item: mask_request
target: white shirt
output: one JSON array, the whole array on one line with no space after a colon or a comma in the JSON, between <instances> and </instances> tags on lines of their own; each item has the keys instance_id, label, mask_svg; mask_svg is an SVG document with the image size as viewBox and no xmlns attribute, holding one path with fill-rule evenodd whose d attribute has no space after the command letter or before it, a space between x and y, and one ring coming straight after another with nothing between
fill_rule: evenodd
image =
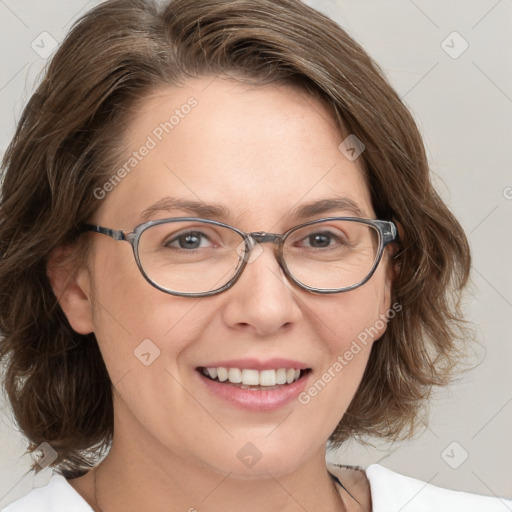
<instances>
[{"instance_id":1,"label":"white shirt","mask_svg":"<svg viewBox=\"0 0 512 512\"><path fill-rule=\"evenodd\" d=\"M484 496L440 488L419 480L404 476L377 464L372 464L365 471L370 484L373 512L512 512L512 500ZM53 475L47 485L33 490L28 494L4 508L1 512L93 512L91 507L87 503L61 475ZM338 470L335 466L328 465L329 471L339 477ZM340 490L344 500L348 497Z\"/></svg>"}]
</instances>

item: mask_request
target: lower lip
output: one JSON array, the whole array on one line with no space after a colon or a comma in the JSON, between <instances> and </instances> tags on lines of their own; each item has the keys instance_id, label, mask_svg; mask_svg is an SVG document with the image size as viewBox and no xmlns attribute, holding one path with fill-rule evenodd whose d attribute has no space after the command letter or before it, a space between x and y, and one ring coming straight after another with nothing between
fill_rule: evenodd
<instances>
[{"instance_id":1,"label":"lower lip","mask_svg":"<svg viewBox=\"0 0 512 512\"><path fill-rule=\"evenodd\" d=\"M309 373L296 381L290 384L283 385L277 389L267 390L257 390L243 389L227 383L222 383L210 379L198 372L201 381L211 393L238 408L253 411L273 411L285 406L297 398L300 393L304 390Z\"/></svg>"}]
</instances>

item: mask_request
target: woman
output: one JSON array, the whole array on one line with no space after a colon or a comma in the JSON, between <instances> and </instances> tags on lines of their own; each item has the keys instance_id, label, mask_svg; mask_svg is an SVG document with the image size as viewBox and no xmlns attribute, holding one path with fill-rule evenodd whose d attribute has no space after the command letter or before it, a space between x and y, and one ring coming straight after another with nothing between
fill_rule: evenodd
<instances>
[{"instance_id":1,"label":"woman","mask_svg":"<svg viewBox=\"0 0 512 512\"><path fill-rule=\"evenodd\" d=\"M6 511L256 510L396 511L396 497L415 493L415 510L500 510L507 501L434 488L374 465L367 469L325 465L326 441L336 446L352 436L401 437L412 433L418 413L432 386L446 383L459 353L462 320L454 299L467 282L470 260L467 241L459 224L432 188L422 141L411 116L369 57L339 26L296 0L174 1L159 9L148 1L107 0L84 16L64 41L24 113L5 157L0 229L1 354L7 365L5 384L19 428L43 455L35 471L50 464L60 472L47 485L7 507Z\"/></svg>"}]
</instances>

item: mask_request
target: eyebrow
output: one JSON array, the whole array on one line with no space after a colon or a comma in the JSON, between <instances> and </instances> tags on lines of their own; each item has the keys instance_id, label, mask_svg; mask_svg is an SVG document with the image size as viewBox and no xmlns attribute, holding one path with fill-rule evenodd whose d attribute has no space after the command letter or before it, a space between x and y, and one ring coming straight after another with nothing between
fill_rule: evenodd
<instances>
[{"instance_id":1,"label":"eyebrow","mask_svg":"<svg viewBox=\"0 0 512 512\"><path fill-rule=\"evenodd\" d=\"M165 197L156 203L148 207L142 212L140 217L143 222L147 221L155 214L165 211L169 212L178 211L183 211L197 217L225 219L229 217L229 210L223 206L218 204L208 204L199 201L187 200L170 197Z\"/></svg>"},{"instance_id":2,"label":"eyebrow","mask_svg":"<svg viewBox=\"0 0 512 512\"><path fill-rule=\"evenodd\" d=\"M204 218L225 220L230 217L230 210L221 204L208 204L198 201L181 199L172 197L165 197L147 208L141 214L140 219L144 222L148 221L154 215L163 211L169 212L178 211L182 211L194 216ZM291 210L289 215L293 217L305 218L340 210L348 213L353 216L366 219L367 213L351 199L346 197L336 197L307 203L301 205Z\"/></svg>"},{"instance_id":3,"label":"eyebrow","mask_svg":"<svg viewBox=\"0 0 512 512\"><path fill-rule=\"evenodd\" d=\"M349 198L345 197L337 197L315 201L300 205L291 211L291 215L298 217L310 217L315 215L324 214L338 210L344 211L356 217L364 218L368 217L366 213L356 202Z\"/></svg>"}]
</instances>

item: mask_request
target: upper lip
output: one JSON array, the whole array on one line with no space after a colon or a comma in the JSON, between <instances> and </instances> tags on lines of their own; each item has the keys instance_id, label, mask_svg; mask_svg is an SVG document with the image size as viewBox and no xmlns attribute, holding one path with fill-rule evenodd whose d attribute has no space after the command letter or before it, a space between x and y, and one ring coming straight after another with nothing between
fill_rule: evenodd
<instances>
[{"instance_id":1,"label":"upper lip","mask_svg":"<svg viewBox=\"0 0 512 512\"><path fill-rule=\"evenodd\" d=\"M306 369L310 367L306 364L295 360L280 358L276 358L265 360L260 360L252 358L247 358L245 359L238 359L218 361L202 365L199 367L208 368L218 368L220 367L229 368L252 369L260 371L264 370L285 368L286 369Z\"/></svg>"}]
</instances>

